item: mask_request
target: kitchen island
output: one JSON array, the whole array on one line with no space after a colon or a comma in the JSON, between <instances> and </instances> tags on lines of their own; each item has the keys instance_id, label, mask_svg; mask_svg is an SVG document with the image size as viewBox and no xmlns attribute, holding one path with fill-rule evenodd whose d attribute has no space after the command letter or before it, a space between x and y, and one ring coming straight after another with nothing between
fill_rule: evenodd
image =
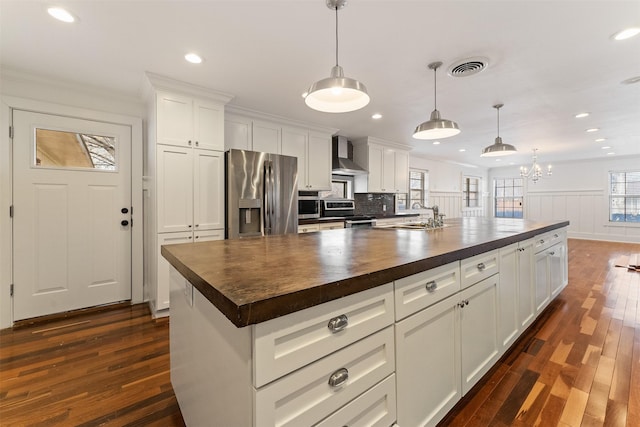
<instances>
[{"instance_id":1,"label":"kitchen island","mask_svg":"<svg viewBox=\"0 0 640 427\"><path fill-rule=\"evenodd\" d=\"M566 284L566 221L546 222L483 218L464 218L447 221L447 228L427 231L392 229L342 229L310 234L164 246L161 253L171 263L171 343L172 381L186 423L196 425L215 419L214 425L342 425L352 420L366 420L363 425L435 424L486 371L551 300L553 283ZM418 395L422 402L412 403L421 373L405 369L425 358L433 360L441 356L447 364L438 367L440 374L430 377L430 394ZM513 318L517 332L508 331L506 318ZM416 330L426 331L418 342L410 341ZM431 318L443 323L435 327L421 329L419 325L432 325ZM439 339L438 349L423 339ZM529 273L524 279L518 275L524 265ZM521 266L517 261L525 250L528 255ZM409 350L417 345L423 351Z\"/></svg>"}]
</instances>

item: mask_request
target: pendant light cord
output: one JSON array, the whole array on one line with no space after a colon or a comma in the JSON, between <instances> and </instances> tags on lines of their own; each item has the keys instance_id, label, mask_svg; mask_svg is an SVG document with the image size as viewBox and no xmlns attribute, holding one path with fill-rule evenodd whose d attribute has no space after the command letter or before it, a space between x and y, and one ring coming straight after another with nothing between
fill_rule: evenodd
<instances>
[{"instance_id":1,"label":"pendant light cord","mask_svg":"<svg viewBox=\"0 0 640 427\"><path fill-rule=\"evenodd\" d=\"M336 24L335 28L336 42L336 66L338 66L338 51L339 47L338 40L338 8L336 4L335 11L335 16Z\"/></svg>"},{"instance_id":2,"label":"pendant light cord","mask_svg":"<svg viewBox=\"0 0 640 427\"><path fill-rule=\"evenodd\" d=\"M499 109L501 108L497 108L497 136L500 137L499 131L500 131L499 113Z\"/></svg>"},{"instance_id":3,"label":"pendant light cord","mask_svg":"<svg viewBox=\"0 0 640 427\"><path fill-rule=\"evenodd\" d=\"M437 68L434 68L434 110L437 110L437 83L436 76Z\"/></svg>"}]
</instances>

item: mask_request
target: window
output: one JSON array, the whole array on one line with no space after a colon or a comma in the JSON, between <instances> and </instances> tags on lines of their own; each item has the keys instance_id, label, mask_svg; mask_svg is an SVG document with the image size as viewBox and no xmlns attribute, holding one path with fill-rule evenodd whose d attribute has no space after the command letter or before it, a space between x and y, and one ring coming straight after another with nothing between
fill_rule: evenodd
<instances>
[{"instance_id":1,"label":"window","mask_svg":"<svg viewBox=\"0 0 640 427\"><path fill-rule=\"evenodd\" d=\"M609 204L609 221L616 222L640 222L640 171L632 171L628 172L609 172L610 189Z\"/></svg>"},{"instance_id":2,"label":"window","mask_svg":"<svg viewBox=\"0 0 640 427\"><path fill-rule=\"evenodd\" d=\"M495 217L506 218L523 218L523 178L509 178L507 179L495 179L494 182Z\"/></svg>"},{"instance_id":3,"label":"window","mask_svg":"<svg viewBox=\"0 0 640 427\"><path fill-rule=\"evenodd\" d=\"M96 169L104 171L116 171L116 141L114 137L94 135L37 128L35 135L35 156L34 163L35 167L52 168L69 168Z\"/></svg>"},{"instance_id":4,"label":"window","mask_svg":"<svg viewBox=\"0 0 640 427\"><path fill-rule=\"evenodd\" d=\"M421 208L417 205L428 206L428 172L426 171L415 169L410 169L409 174L409 193L396 194L396 211L411 209L416 208Z\"/></svg>"},{"instance_id":5,"label":"window","mask_svg":"<svg viewBox=\"0 0 640 427\"><path fill-rule=\"evenodd\" d=\"M325 198L329 197L334 198L353 198L353 184L354 180L353 177L349 176L333 175L332 178L331 191L321 191L318 193L319 197Z\"/></svg>"},{"instance_id":6,"label":"window","mask_svg":"<svg viewBox=\"0 0 640 427\"><path fill-rule=\"evenodd\" d=\"M479 207L479 195L480 179L473 177L463 177L463 195L464 207L471 208Z\"/></svg>"}]
</instances>

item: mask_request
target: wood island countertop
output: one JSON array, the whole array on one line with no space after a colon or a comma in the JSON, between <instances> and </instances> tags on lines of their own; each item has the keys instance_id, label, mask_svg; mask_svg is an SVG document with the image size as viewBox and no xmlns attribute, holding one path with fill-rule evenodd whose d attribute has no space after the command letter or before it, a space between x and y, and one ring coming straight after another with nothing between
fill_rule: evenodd
<instances>
[{"instance_id":1,"label":"wood island countertop","mask_svg":"<svg viewBox=\"0 0 640 427\"><path fill-rule=\"evenodd\" d=\"M446 228L428 231L399 229L340 229L311 233L168 245L162 246L161 253L176 269L238 328L262 322L384 284L413 274L525 240L539 234L569 225L568 221L541 222L528 220L486 218L481 217L446 220Z\"/></svg>"}]
</instances>

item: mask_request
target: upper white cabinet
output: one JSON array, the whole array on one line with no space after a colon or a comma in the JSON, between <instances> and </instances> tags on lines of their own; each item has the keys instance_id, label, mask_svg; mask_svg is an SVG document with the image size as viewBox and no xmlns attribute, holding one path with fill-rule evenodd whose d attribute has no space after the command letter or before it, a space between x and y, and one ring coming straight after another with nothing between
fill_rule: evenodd
<instances>
[{"instance_id":1,"label":"upper white cabinet","mask_svg":"<svg viewBox=\"0 0 640 427\"><path fill-rule=\"evenodd\" d=\"M409 151L373 142L371 137L360 140L353 141L354 149L354 161L358 164L366 168L369 173L366 177L358 177L355 181L355 192L404 193L408 192L409 163Z\"/></svg>"},{"instance_id":2,"label":"upper white cabinet","mask_svg":"<svg viewBox=\"0 0 640 427\"><path fill-rule=\"evenodd\" d=\"M278 124L261 121L256 121L254 120L252 124L252 146L251 150L276 154L281 154L281 148L282 128Z\"/></svg>"},{"instance_id":3,"label":"upper white cabinet","mask_svg":"<svg viewBox=\"0 0 640 427\"><path fill-rule=\"evenodd\" d=\"M156 96L157 106L157 143L171 145L224 151L224 105L183 95L164 92L158 92Z\"/></svg>"},{"instance_id":4,"label":"upper white cabinet","mask_svg":"<svg viewBox=\"0 0 640 427\"><path fill-rule=\"evenodd\" d=\"M236 114L228 114L225 120L225 149L241 149L293 156L298 159L298 190L303 191L331 190L331 131L324 132L257 119Z\"/></svg>"}]
</instances>

